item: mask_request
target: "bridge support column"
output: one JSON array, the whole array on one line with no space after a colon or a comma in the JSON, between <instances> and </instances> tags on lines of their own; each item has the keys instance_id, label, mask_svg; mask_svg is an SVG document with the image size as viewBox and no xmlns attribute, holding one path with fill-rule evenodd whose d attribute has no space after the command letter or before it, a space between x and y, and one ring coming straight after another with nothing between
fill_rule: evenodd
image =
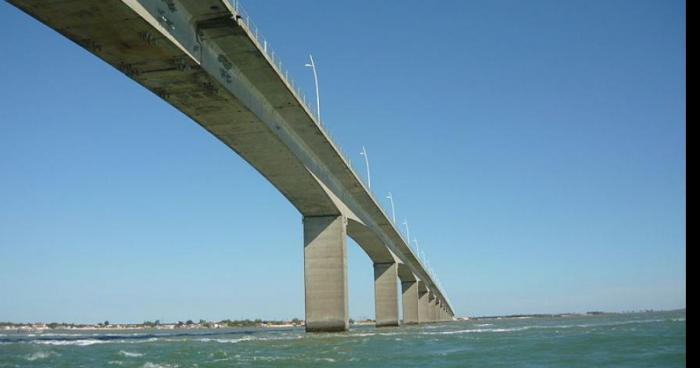
<instances>
[{"instance_id":1,"label":"bridge support column","mask_svg":"<svg viewBox=\"0 0 700 368\"><path fill-rule=\"evenodd\" d=\"M406 324L414 324L419 323L419 308L418 285L417 281L407 281L402 283L402 295L403 317L403 322Z\"/></svg>"},{"instance_id":2,"label":"bridge support column","mask_svg":"<svg viewBox=\"0 0 700 368\"><path fill-rule=\"evenodd\" d=\"M436 322L437 299L436 296L431 294L429 301L429 321L432 322Z\"/></svg>"},{"instance_id":3,"label":"bridge support column","mask_svg":"<svg viewBox=\"0 0 700 368\"><path fill-rule=\"evenodd\" d=\"M418 304L419 308L419 323L425 323L430 322L429 317L429 301L430 295L429 291L425 290L419 290L418 297L419 295L419 300Z\"/></svg>"},{"instance_id":4,"label":"bridge support column","mask_svg":"<svg viewBox=\"0 0 700 368\"><path fill-rule=\"evenodd\" d=\"M380 327L399 326L398 309L398 289L397 285L398 275L398 265L395 263L378 263L374 265L375 302L376 326Z\"/></svg>"},{"instance_id":5,"label":"bridge support column","mask_svg":"<svg viewBox=\"0 0 700 368\"><path fill-rule=\"evenodd\" d=\"M346 235L347 219L341 216L323 216L319 217L304 217L303 221L304 229L304 263L306 332L334 332L347 330L349 324L348 305L347 270L347 256Z\"/></svg>"},{"instance_id":6,"label":"bridge support column","mask_svg":"<svg viewBox=\"0 0 700 368\"><path fill-rule=\"evenodd\" d=\"M436 299L435 304L434 311L435 309L435 318L434 318L436 322L440 322L440 313L441 304L439 299Z\"/></svg>"}]
</instances>

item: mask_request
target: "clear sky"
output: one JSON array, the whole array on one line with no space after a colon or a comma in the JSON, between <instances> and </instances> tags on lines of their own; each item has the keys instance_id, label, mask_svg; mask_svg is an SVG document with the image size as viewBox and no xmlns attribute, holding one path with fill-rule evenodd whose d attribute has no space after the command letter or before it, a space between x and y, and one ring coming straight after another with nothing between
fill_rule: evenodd
<instances>
[{"instance_id":1,"label":"clear sky","mask_svg":"<svg viewBox=\"0 0 700 368\"><path fill-rule=\"evenodd\" d=\"M313 97L313 76L304 65L312 52L318 65L324 121L358 168L362 168L361 146L366 146L372 166L372 186L379 199L392 191L400 221L406 219L460 315L676 308L685 306L686 218L686 13L684 1L378 1L248 0L244 4L308 97ZM0 73L0 321L130 322L236 318L304 318L302 217L280 193L243 160L185 116L96 57L6 3L0 1L0 34L4 33ZM373 317L373 278L370 260L353 242L349 243L350 314L355 318Z\"/></svg>"}]
</instances>

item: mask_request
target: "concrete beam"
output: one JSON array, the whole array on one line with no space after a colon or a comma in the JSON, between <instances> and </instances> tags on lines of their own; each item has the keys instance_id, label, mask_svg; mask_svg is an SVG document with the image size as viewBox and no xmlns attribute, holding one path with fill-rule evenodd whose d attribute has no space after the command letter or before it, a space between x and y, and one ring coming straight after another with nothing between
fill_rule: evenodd
<instances>
[{"instance_id":1,"label":"concrete beam","mask_svg":"<svg viewBox=\"0 0 700 368\"><path fill-rule=\"evenodd\" d=\"M415 281L404 281L400 284L402 285L402 295L403 317L403 322L406 324L414 324L419 323L419 311L418 288L418 283Z\"/></svg>"},{"instance_id":2,"label":"concrete beam","mask_svg":"<svg viewBox=\"0 0 700 368\"><path fill-rule=\"evenodd\" d=\"M413 282L418 281L418 279L413 273L407 265L399 262L398 267L398 273L399 279L403 282Z\"/></svg>"},{"instance_id":3,"label":"concrete beam","mask_svg":"<svg viewBox=\"0 0 700 368\"><path fill-rule=\"evenodd\" d=\"M307 332L326 332L347 331L349 324L347 272L346 218L338 216L322 216L318 217L304 217L303 221L304 229L304 268L305 290L305 315Z\"/></svg>"},{"instance_id":4,"label":"concrete beam","mask_svg":"<svg viewBox=\"0 0 700 368\"><path fill-rule=\"evenodd\" d=\"M374 263L375 302L376 324L377 327L399 326L398 309L398 292L397 283L398 279L397 270L397 263Z\"/></svg>"},{"instance_id":5,"label":"concrete beam","mask_svg":"<svg viewBox=\"0 0 700 368\"><path fill-rule=\"evenodd\" d=\"M374 231L359 221L349 218L348 221L348 235L362 248L372 261L374 263L392 263L396 260L391 252L376 234Z\"/></svg>"}]
</instances>

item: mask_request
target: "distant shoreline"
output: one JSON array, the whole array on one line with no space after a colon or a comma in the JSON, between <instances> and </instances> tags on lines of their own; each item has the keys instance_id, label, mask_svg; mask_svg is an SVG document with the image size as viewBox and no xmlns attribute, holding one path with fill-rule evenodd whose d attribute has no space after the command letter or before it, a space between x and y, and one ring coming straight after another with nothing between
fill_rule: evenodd
<instances>
[{"instance_id":1,"label":"distant shoreline","mask_svg":"<svg viewBox=\"0 0 700 368\"><path fill-rule=\"evenodd\" d=\"M0 322L0 331L33 332L39 332L55 330L72 331L128 331L151 330L190 330L213 329L243 329L247 328L268 329L302 328L305 324L303 320L295 319L287 321L271 321L259 320L239 320L235 321L227 320L216 322L201 321L196 323L191 321L174 323L146 322L138 324L118 323L112 324L107 321L97 324L51 323L45 323L41 322L29 323ZM582 313L528 314L495 315L491 316L457 317L456 320L461 321L473 320L518 319L543 318L561 318L591 316L672 312L685 312L686 308L668 310L652 310L617 312L590 311ZM373 325L375 320L351 321L351 325Z\"/></svg>"},{"instance_id":2,"label":"distant shoreline","mask_svg":"<svg viewBox=\"0 0 700 368\"><path fill-rule=\"evenodd\" d=\"M138 324L132 324L118 323L112 324L107 321L99 324L50 323L37 322L33 323L22 323L0 322L0 331L19 332L32 333L56 330L63 331L129 331L152 330L191 330L214 329L271 329L302 328L305 324L303 320L294 319L290 321L269 321L259 320L225 321L215 322L201 321L197 323L191 321L172 323L149 322ZM374 324L374 320L365 320L361 321L352 321L351 325L370 325Z\"/></svg>"}]
</instances>

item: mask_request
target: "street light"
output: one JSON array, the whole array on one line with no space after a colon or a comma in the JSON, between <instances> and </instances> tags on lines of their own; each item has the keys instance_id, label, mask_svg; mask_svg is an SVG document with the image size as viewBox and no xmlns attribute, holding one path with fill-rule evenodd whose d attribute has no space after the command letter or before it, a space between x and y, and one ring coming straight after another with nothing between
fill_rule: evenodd
<instances>
[{"instance_id":1,"label":"street light","mask_svg":"<svg viewBox=\"0 0 700 368\"><path fill-rule=\"evenodd\" d=\"M414 239L414 240L416 247L416 253L420 258L420 249L418 239Z\"/></svg>"},{"instance_id":2,"label":"street light","mask_svg":"<svg viewBox=\"0 0 700 368\"><path fill-rule=\"evenodd\" d=\"M365 148L366 147L362 146L362 152L359 153L363 156L364 156L365 162L366 163L367 179L368 189L371 189L371 179L370 166L367 153Z\"/></svg>"},{"instance_id":3,"label":"street light","mask_svg":"<svg viewBox=\"0 0 700 368\"><path fill-rule=\"evenodd\" d=\"M395 208L392 194L393 193L389 192L386 198L388 198L390 201L392 212L392 220L394 224L396 224L395 213Z\"/></svg>"},{"instance_id":4,"label":"street light","mask_svg":"<svg viewBox=\"0 0 700 368\"><path fill-rule=\"evenodd\" d=\"M316 66L313 58L311 54L309 56L310 59L310 63L305 64L305 67L309 67L312 68L313 73L314 77L316 94L317 116L319 123L321 123L320 101L319 88L318 78L317 73Z\"/></svg>"},{"instance_id":5,"label":"street light","mask_svg":"<svg viewBox=\"0 0 700 368\"><path fill-rule=\"evenodd\" d=\"M404 220L403 224L405 225L406 229L407 242L410 247L410 233L408 224L407 220Z\"/></svg>"}]
</instances>

